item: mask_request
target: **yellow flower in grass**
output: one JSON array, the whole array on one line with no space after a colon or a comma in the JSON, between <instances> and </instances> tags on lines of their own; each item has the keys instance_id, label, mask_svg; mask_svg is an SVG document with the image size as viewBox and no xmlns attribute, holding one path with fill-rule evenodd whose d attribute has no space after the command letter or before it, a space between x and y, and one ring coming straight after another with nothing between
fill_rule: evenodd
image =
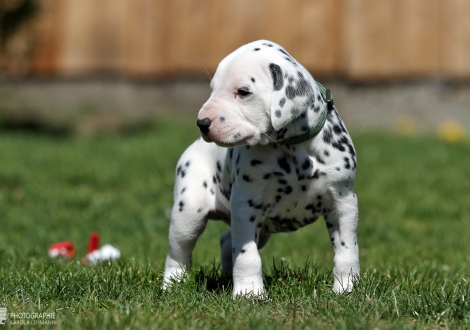
<instances>
[{"instance_id":1,"label":"yellow flower in grass","mask_svg":"<svg viewBox=\"0 0 470 330\"><path fill-rule=\"evenodd\" d=\"M395 122L394 128L395 127L396 132L401 135L406 136L412 135L415 131L416 129L416 125L415 121L413 117L409 115L400 115Z\"/></svg>"},{"instance_id":2,"label":"yellow flower in grass","mask_svg":"<svg viewBox=\"0 0 470 330\"><path fill-rule=\"evenodd\" d=\"M456 142L460 141L464 138L465 134L465 130L462 124L459 122L452 120L448 120L450 121L446 121L439 126L438 130L438 134L441 139L448 142Z\"/></svg>"}]
</instances>

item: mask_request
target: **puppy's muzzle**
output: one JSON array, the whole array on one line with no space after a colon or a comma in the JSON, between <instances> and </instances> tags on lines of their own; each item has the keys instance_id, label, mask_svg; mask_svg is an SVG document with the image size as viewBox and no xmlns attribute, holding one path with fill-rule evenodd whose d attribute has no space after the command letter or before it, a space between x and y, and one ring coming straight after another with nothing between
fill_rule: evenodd
<instances>
[{"instance_id":1,"label":"puppy's muzzle","mask_svg":"<svg viewBox=\"0 0 470 330\"><path fill-rule=\"evenodd\" d=\"M207 135L209 132L209 128L212 122L210 118L207 117L202 119L197 119L197 126L198 126L200 130L203 135Z\"/></svg>"}]
</instances>

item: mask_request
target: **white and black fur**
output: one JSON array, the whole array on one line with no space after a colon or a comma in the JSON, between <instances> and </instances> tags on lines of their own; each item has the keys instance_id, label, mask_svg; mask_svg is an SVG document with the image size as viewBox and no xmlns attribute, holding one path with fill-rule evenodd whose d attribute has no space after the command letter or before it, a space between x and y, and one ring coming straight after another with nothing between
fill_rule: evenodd
<instances>
[{"instance_id":1,"label":"white and black fur","mask_svg":"<svg viewBox=\"0 0 470 330\"><path fill-rule=\"evenodd\" d=\"M356 154L350 137L335 107L328 110L326 124L314 138L295 145L283 145L282 141L304 133L316 125L326 105L314 80L306 69L281 47L273 42L261 40L244 45L222 60L211 82L212 94L199 112L197 121L202 136L183 153L177 165L174 198L169 235L170 248L166 261L164 277L164 288L189 270L194 247L198 238L204 230L208 219L222 219L230 225L230 229L222 235L220 240L223 272L233 276L233 295L264 295L261 260L258 250L264 246L272 233L294 231L317 220L321 215L325 220L334 252L334 292L352 291L353 281L360 275L357 238L358 202L353 189L355 180Z\"/></svg>"}]
</instances>

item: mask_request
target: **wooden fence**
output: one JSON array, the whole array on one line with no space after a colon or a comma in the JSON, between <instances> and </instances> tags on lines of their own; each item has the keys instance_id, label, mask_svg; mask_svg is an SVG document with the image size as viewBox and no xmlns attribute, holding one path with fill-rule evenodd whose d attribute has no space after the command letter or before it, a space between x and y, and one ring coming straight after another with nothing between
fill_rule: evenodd
<instances>
[{"instance_id":1,"label":"wooden fence","mask_svg":"<svg viewBox=\"0 0 470 330\"><path fill-rule=\"evenodd\" d=\"M79 76L102 73L135 77L164 77L182 75L206 75L206 70L212 74L221 59L242 44L259 39L269 39L282 45L308 69L316 75L341 77L353 80L386 79L447 78L470 79L470 0L195 0L40 0L42 8L35 29L36 46L31 62L31 73L40 75Z\"/></svg>"}]
</instances>

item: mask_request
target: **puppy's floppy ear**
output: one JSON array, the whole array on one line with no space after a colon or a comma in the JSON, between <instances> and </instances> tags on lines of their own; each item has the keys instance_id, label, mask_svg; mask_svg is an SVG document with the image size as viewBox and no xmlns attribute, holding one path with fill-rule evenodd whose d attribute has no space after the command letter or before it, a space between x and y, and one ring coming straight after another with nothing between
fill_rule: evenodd
<instances>
[{"instance_id":1,"label":"puppy's floppy ear","mask_svg":"<svg viewBox=\"0 0 470 330\"><path fill-rule=\"evenodd\" d=\"M281 129L310 108L315 109L315 93L316 85L313 79L307 71L300 66L294 67L289 61L283 69L277 64L273 63L269 64L269 67L273 81L273 90L271 102L271 120L273 128L277 131Z\"/></svg>"}]
</instances>

